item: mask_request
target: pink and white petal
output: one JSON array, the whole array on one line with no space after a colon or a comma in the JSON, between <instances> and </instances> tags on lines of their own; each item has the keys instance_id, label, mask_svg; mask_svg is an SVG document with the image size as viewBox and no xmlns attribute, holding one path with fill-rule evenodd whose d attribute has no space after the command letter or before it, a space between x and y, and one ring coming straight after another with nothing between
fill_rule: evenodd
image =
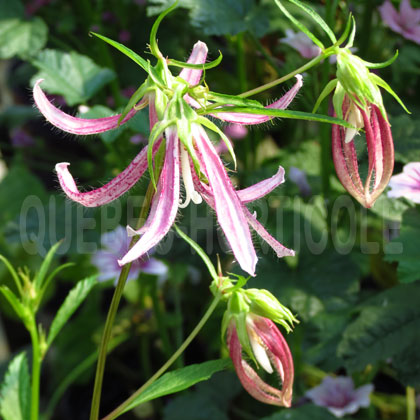
<instances>
[{"instance_id":1,"label":"pink and white petal","mask_svg":"<svg viewBox=\"0 0 420 420\"><path fill-rule=\"evenodd\" d=\"M75 117L65 113L53 105L39 86L43 79L38 79L35 84L33 91L33 95L36 105L45 118L52 124L62 130L69 133L81 135L89 135L103 132L117 128L133 117L137 111L133 108L127 115L122 122L118 124L120 114L108 117L96 119L86 119ZM148 99L144 98L141 102L142 103Z\"/></svg>"},{"instance_id":2,"label":"pink and white petal","mask_svg":"<svg viewBox=\"0 0 420 420\"><path fill-rule=\"evenodd\" d=\"M280 165L278 171L278 172L270 178L266 179L255 184L247 188L237 191L238 196L242 203L248 203L259 199L263 197L271 192L281 184L284 182L284 175L285 171Z\"/></svg>"},{"instance_id":3,"label":"pink and white petal","mask_svg":"<svg viewBox=\"0 0 420 420\"><path fill-rule=\"evenodd\" d=\"M122 266L141 257L157 244L168 232L175 220L178 207L180 190L179 147L179 141L175 127L169 127L166 131L166 153L165 160L159 180L158 184L158 188L153 199L152 208L148 218L148 229L140 238L121 260L117 262Z\"/></svg>"},{"instance_id":4,"label":"pink and white petal","mask_svg":"<svg viewBox=\"0 0 420 420\"><path fill-rule=\"evenodd\" d=\"M243 206L244 210L243 211L247 220L249 224L264 241L275 251L276 255L280 258L287 256L295 256L295 252L292 250L285 247L272 236L270 235L261 223L257 220L255 216L251 214L247 208Z\"/></svg>"},{"instance_id":5,"label":"pink and white petal","mask_svg":"<svg viewBox=\"0 0 420 420\"><path fill-rule=\"evenodd\" d=\"M210 114L214 117L222 120L226 122L248 125L252 125L264 123L274 118L275 117L269 116L256 114L242 113L234 113L222 112L220 113ZM289 91L278 100L271 104L266 107L268 109L286 109L290 104L304 83L301 74L296 75L297 82L295 84Z\"/></svg>"},{"instance_id":6,"label":"pink and white petal","mask_svg":"<svg viewBox=\"0 0 420 420\"><path fill-rule=\"evenodd\" d=\"M207 46L204 42L198 41L194 46L191 54L187 62L191 64L204 64L206 61L208 50ZM194 86L199 83L202 75L203 70L197 69L184 68L180 73L179 76L183 79L188 82L190 86Z\"/></svg>"},{"instance_id":7,"label":"pink and white petal","mask_svg":"<svg viewBox=\"0 0 420 420\"><path fill-rule=\"evenodd\" d=\"M68 169L69 163L65 162L57 164L55 168L57 172L59 182L64 192L70 199L87 207L95 207L107 204L119 197L133 187L143 174L148 167L147 158L147 147L145 147L133 160L123 172L102 187L88 192L81 193ZM155 154L161 142L156 142L152 153Z\"/></svg>"},{"instance_id":8,"label":"pink and white petal","mask_svg":"<svg viewBox=\"0 0 420 420\"><path fill-rule=\"evenodd\" d=\"M218 222L222 228L234 254L239 264L243 270L254 276L257 259L251 236L246 219L243 213L242 205L234 189L223 165L217 153L203 128L199 125L193 123L192 130L202 163L206 170L209 182L213 195Z\"/></svg>"}]
</instances>

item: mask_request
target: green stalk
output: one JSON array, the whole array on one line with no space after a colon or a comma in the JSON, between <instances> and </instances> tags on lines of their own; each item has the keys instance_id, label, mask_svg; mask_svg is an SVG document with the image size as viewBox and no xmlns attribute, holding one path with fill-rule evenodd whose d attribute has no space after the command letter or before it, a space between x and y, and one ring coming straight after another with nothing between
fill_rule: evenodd
<instances>
[{"instance_id":1,"label":"green stalk","mask_svg":"<svg viewBox=\"0 0 420 420\"><path fill-rule=\"evenodd\" d=\"M196 336L205 324L217 306L220 300L220 296L216 296L213 300L211 304L199 322L191 333L183 343L165 364L142 386L124 402L109 414L101 420L112 420L116 418L123 413L126 408L140 395L162 375L175 361L184 351Z\"/></svg>"},{"instance_id":2,"label":"green stalk","mask_svg":"<svg viewBox=\"0 0 420 420\"><path fill-rule=\"evenodd\" d=\"M40 383L41 361L41 355L39 341L39 337L37 328L34 316L33 315L31 325L29 332L31 337L32 347L32 371L31 394L31 409L30 420L38 420L39 414Z\"/></svg>"},{"instance_id":3,"label":"green stalk","mask_svg":"<svg viewBox=\"0 0 420 420\"><path fill-rule=\"evenodd\" d=\"M131 262L122 268L114 294L109 309L101 342L97 366L91 407L90 420L97 420L99 417L99 410L103 379L107 352L108 347L116 314L126 281L131 267ZM138 228L143 224L150 207L151 201L154 194L154 188L152 183L150 183L144 200L139 219ZM134 244L136 240L134 237L130 244L130 249Z\"/></svg>"},{"instance_id":4,"label":"green stalk","mask_svg":"<svg viewBox=\"0 0 420 420\"><path fill-rule=\"evenodd\" d=\"M414 388L410 387L406 388L407 408L407 420L416 420L416 409L415 392Z\"/></svg>"}]
</instances>

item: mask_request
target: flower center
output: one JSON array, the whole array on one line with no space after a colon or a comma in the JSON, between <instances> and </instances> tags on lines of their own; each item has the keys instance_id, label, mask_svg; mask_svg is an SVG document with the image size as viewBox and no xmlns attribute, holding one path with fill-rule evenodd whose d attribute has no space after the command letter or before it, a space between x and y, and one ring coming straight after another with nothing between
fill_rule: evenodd
<instances>
[{"instance_id":1,"label":"flower center","mask_svg":"<svg viewBox=\"0 0 420 420\"><path fill-rule=\"evenodd\" d=\"M193 178L192 178L190 162L188 153L185 147L181 146L181 167L183 183L185 188L185 201L183 202L180 200L179 208L183 208L187 207L190 201L192 201L196 204L200 204L202 202L202 198L200 194L194 189Z\"/></svg>"}]
</instances>

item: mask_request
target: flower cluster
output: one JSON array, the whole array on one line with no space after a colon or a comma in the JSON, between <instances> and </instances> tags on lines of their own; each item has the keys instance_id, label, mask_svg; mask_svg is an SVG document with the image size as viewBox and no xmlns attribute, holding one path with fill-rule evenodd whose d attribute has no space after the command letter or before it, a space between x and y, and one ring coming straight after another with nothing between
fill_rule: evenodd
<instances>
[{"instance_id":1,"label":"flower cluster","mask_svg":"<svg viewBox=\"0 0 420 420\"><path fill-rule=\"evenodd\" d=\"M80 135L90 135L114 129L130 120L138 110L148 106L151 133L148 146L143 148L123 172L102 187L88 192L80 192L68 168L69 162L57 163L56 169L61 187L69 198L87 207L92 207L104 205L119 197L133 187L149 167L156 190L149 215L145 224L140 230L129 229L130 235L140 235L140 239L118 262L123 265L142 257L164 237L173 225L178 208L186 207L191 201L197 205L204 199L216 212L218 221L241 268L254 276L257 259L249 226L257 232L274 250L279 257L295 255L293 251L285 247L272 237L248 210L246 204L262 197L270 192L284 181L284 172L282 168L272 177L243 190L235 191L223 164L207 134L205 127L216 131L225 142L229 150L233 153L230 143L226 136L213 122L201 115L207 113L225 122L243 125L261 124L273 118L264 114L264 106L256 104L262 110L260 114L217 112L217 94L208 91L208 87L199 85L206 64L207 46L199 41L195 45L187 63L183 63L184 68L177 77L172 75L168 67L169 60L163 58L159 51L152 49L159 63L152 69L146 81L132 97L126 109L122 114L100 119L83 119L66 114L52 104L41 89L42 80L36 81L33 93L37 107L49 122L63 131ZM302 77L298 75L295 85L281 98L266 108L272 109L285 109L293 99L302 85ZM158 153L159 149L164 150L164 161L159 177L155 180ZM180 198L180 188L181 178L185 189L185 200ZM112 40L113 45L122 46ZM214 110L205 112L210 106Z\"/></svg>"}]
</instances>

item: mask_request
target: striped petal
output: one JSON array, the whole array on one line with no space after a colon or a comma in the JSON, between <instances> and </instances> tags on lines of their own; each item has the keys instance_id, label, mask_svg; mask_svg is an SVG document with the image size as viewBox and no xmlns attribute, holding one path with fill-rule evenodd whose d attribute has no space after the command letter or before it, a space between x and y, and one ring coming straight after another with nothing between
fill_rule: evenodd
<instances>
[{"instance_id":1,"label":"striped petal","mask_svg":"<svg viewBox=\"0 0 420 420\"><path fill-rule=\"evenodd\" d=\"M252 125L264 123L274 118L275 117L269 116L245 113L232 113L222 112L220 113L210 114L214 117L222 120L226 122L247 125ZM297 75L296 77L297 81L293 87L284 95L278 100L271 104L266 107L268 109L286 109L290 104L302 86L303 84L302 75Z\"/></svg>"},{"instance_id":2,"label":"striped petal","mask_svg":"<svg viewBox=\"0 0 420 420\"><path fill-rule=\"evenodd\" d=\"M198 41L194 46L191 54L187 62L191 64L205 64L208 51L207 45L204 42ZM197 69L184 68L180 73L179 76L183 79L188 82L190 86L194 86L199 83L202 75L203 70Z\"/></svg>"},{"instance_id":3,"label":"striped petal","mask_svg":"<svg viewBox=\"0 0 420 420\"><path fill-rule=\"evenodd\" d=\"M247 221L244 215L242 205L234 189L223 165L218 155L203 128L193 123L192 127L193 133L203 165L205 168L213 195L215 208L219 224L222 228L234 254L238 262L243 270L254 276L257 259Z\"/></svg>"},{"instance_id":4,"label":"striped petal","mask_svg":"<svg viewBox=\"0 0 420 420\"><path fill-rule=\"evenodd\" d=\"M118 263L121 266L141 257L157 244L168 232L175 220L179 201L180 180L179 159L179 141L175 127L169 127L166 131L166 153L164 165L158 183L158 187L153 200L152 207L147 222L148 228L136 243Z\"/></svg>"},{"instance_id":5,"label":"striped petal","mask_svg":"<svg viewBox=\"0 0 420 420\"><path fill-rule=\"evenodd\" d=\"M87 135L100 133L119 127L118 121L120 117L120 114L108 117L96 119L86 119L75 117L65 113L56 107L50 102L45 94L40 87L40 83L44 80L40 79L34 84L33 95L36 105L45 118L52 124L62 130L69 133L81 135ZM127 115L121 123L123 124L133 117L137 111L133 108ZM140 103L142 103L148 99L144 98Z\"/></svg>"},{"instance_id":6,"label":"striped petal","mask_svg":"<svg viewBox=\"0 0 420 420\"><path fill-rule=\"evenodd\" d=\"M119 197L133 187L143 174L148 167L147 158L147 147L145 147L134 159L123 172L102 187L94 190L82 193L79 191L74 179L68 169L69 163L65 162L57 164L55 168L57 172L59 182L63 190L70 199L87 207L95 207L107 204ZM153 152L155 154L161 142L156 142Z\"/></svg>"}]
</instances>

